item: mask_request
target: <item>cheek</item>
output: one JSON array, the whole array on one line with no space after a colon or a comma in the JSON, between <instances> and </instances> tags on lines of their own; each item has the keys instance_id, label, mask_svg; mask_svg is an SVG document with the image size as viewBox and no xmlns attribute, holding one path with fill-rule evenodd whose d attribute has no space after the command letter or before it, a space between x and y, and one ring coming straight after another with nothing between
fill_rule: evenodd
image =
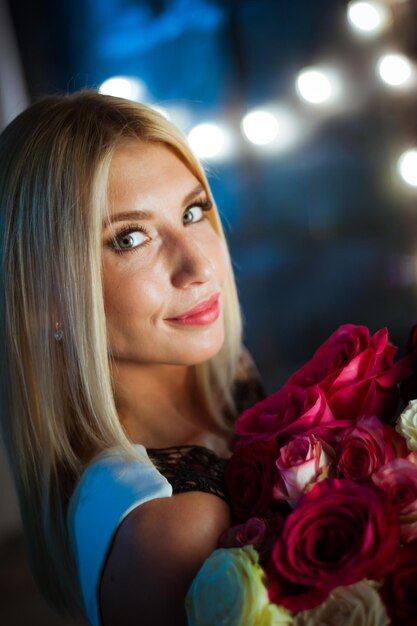
<instances>
[{"instance_id":1,"label":"cheek","mask_svg":"<svg viewBox=\"0 0 417 626\"><path fill-rule=\"evenodd\" d=\"M108 264L103 267L103 290L106 316L109 328L119 325L129 326L140 321L147 320L151 322L153 315L158 313L164 300L164 292L155 276L148 276L148 272L141 270L139 280L137 271L130 272Z\"/></svg>"},{"instance_id":2,"label":"cheek","mask_svg":"<svg viewBox=\"0 0 417 626\"><path fill-rule=\"evenodd\" d=\"M221 238L216 234L211 242L210 248L207 254L213 260L213 264L215 268L219 285L223 286L226 274L228 263L228 258L225 244Z\"/></svg>"}]
</instances>

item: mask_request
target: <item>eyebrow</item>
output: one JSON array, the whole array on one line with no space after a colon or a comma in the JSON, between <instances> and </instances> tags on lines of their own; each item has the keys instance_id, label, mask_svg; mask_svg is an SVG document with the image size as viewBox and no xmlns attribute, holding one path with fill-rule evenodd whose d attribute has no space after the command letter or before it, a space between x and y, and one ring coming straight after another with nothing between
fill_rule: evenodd
<instances>
[{"instance_id":1,"label":"eyebrow","mask_svg":"<svg viewBox=\"0 0 417 626\"><path fill-rule=\"evenodd\" d=\"M107 227L112 223L121 221L134 220L148 220L153 218L155 214L151 211L147 210L137 210L133 211L130 211L118 213L103 221L103 228ZM202 192L206 191L202 184L199 184L183 198L182 206L185 208L195 197L197 195Z\"/></svg>"}]
</instances>

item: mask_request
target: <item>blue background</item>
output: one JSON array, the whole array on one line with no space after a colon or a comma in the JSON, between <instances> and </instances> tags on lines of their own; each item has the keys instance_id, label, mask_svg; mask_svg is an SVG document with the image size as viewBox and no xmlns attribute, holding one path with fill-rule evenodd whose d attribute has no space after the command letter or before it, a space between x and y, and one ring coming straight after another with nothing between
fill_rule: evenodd
<instances>
[{"instance_id":1,"label":"blue background","mask_svg":"<svg viewBox=\"0 0 417 626\"><path fill-rule=\"evenodd\" d=\"M227 160L207 162L210 180L222 217L232 254L245 320L245 341L252 352L270 392L275 391L334 329L347 322L369 325L371 332L388 325L394 342L403 347L412 324L416 321L416 195L401 183L394 167L401 151L416 143L416 89L398 94L382 85L375 76L375 60L387 48L395 48L414 58L416 53L415 3L407 3L408 13L396 12L393 26L373 41L364 41L353 34L346 20L346 3L338 0L252 0L232 1L210 0L100 0L40 2L35 7L19 0L10 5L32 97L52 91L70 91L87 86L97 86L109 76L121 74L140 78L147 86L149 102L186 106L190 117L188 127L208 119L225 123L240 137L236 152ZM303 136L296 146L273 156L254 149L240 136L239 121L248 110L266 103L284 104L298 119ZM345 86L345 103L340 110L321 113L300 101L295 90L295 76L304 67L324 62L339 67Z\"/></svg>"}]
</instances>

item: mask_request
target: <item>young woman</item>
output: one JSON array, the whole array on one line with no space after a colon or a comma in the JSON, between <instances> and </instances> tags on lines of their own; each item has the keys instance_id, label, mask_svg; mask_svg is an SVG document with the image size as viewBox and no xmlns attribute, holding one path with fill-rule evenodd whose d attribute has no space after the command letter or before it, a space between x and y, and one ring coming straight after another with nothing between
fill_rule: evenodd
<instances>
[{"instance_id":1,"label":"young woman","mask_svg":"<svg viewBox=\"0 0 417 626\"><path fill-rule=\"evenodd\" d=\"M225 236L204 172L177 128L149 107L86 91L67 96L52 96L39 101L15 119L0 136L1 372L1 428L17 488L26 538L36 579L46 598L62 613L84 613L93 626L185 625L184 597L195 573L216 545L219 535L231 522L223 476L233 442L233 421L242 410L264 396L255 365L242 344L242 325L237 292Z\"/></svg>"}]
</instances>

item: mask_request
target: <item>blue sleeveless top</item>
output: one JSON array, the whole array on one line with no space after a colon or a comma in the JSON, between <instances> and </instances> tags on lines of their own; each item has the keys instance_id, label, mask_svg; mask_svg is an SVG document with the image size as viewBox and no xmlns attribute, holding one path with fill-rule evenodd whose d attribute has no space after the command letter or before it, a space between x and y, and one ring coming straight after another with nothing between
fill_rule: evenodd
<instances>
[{"instance_id":1,"label":"blue sleeveless top","mask_svg":"<svg viewBox=\"0 0 417 626\"><path fill-rule=\"evenodd\" d=\"M144 447L138 444L134 445L144 456L144 461L129 461L115 449L108 450L94 459L84 472L70 500L67 516L67 524L75 556L86 614L91 626L101 626L99 603L99 586L102 572L112 540L121 522L135 507L154 498L169 497L173 492L172 486L151 462Z\"/></svg>"},{"instance_id":2,"label":"blue sleeveless top","mask_svg":"<svg viewBox=\"0 0 417 626\"><path fill-rule=\"evenodd\" d=\"M67 522L76 561L86 614L92 626L100 626L99 588L102 572L115 534L121 522L135 507L154 498L166 497L188 491L199 491L211 493L228 502L228 494L225 481L225 469L228 461L217 456L212 450L200 445L184 445L158 449L147 449L137 443L133 445L143 456L143 460L131 461L115 449L109 449L97 456L88 466L82 475L70 500L67 516ZM151 465L152 461L158 464L159 469Z\"/></svg>"}]
</instances>

